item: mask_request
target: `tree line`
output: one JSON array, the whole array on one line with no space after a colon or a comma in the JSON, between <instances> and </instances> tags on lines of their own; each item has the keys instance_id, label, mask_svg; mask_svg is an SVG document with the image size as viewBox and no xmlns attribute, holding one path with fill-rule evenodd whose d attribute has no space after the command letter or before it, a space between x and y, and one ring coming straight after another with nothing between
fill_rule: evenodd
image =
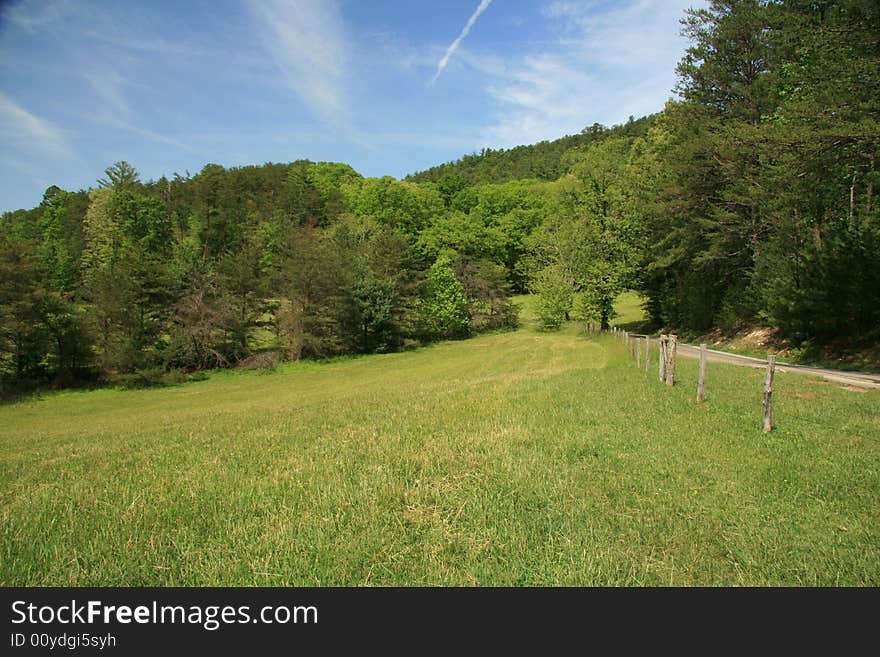
<instances>
[{"instance_id":1,"label":"tree line","mask_svg":"<svg viewBox=\"0 0 880 657\"><path fill-rule=\"evenodd\" d=\"M93 189L72 192L50 186L37 208L5 213L0 220L0 381L7 392L32 386L94 380L154 380L207 368L266 361L389 351L516 325L513 293L532 292L543 327L551 330L575 315L608 326L616 297L625 288L641 291L655 326L700 329L756 322L777 326L784 336L803 346L844 339L854 344L880 340L880 211L875 197L880 124L880 7L872 0L713 0L707 9L687 11L682 27L691 44L678 68L677 96L659 114L610 128L593 124L577 136L504 151L485 151L408 178L365 178L345 164L307 161L229 168L210 163L199 172L143 183L130 163L116 162Z\"/></svg>"},{"instance_id":2,"label":"tree line","mask_svg":"<svg viewBox=\"0 0 880 657\"><path fill-rule=\"evenodd\" d=\"M880 7L874 0L806 0L748 1L713 0L708 9L688 12L682 26L691 44L678 68L680 102L669 104L644 146L653 187L644 197L649 245L640 284L650 300L650 313L657 323L705 328L754 318L777 327L798 345L850 338L877 341L880 337L880 234L874 190L878 180L876 162L880 136Z\"/></svg>"},{"instance_id":3,"label":"tree line","mask_svg":"<svg viewBox=\"0 0 880 657\"><path fill-rule=\"evenodd\" d=\"M583 128L579 134L570 135L554 140L547 140L531 145L522 145L507 149L501 148L497 149L485 148L476 153L465 155L456 161L442 164L408 176L407 180L418 182L435 182L448 185L458 180L470 185L484 183L500 183L521 179L533 179L547 181L556 180L568 171L568 152L574 149L582 150L612 134L617 137L635 138L644 135L652 124L655 115L637 118L630 116L626 123L608 128L598 123Z\"/></svg>"},{"instance_id":4,"label":"tree line","mask_svg":"<svg viewBox=\"0 0 880 657\"><path fill-rule=\"evenodd\" d=\"M642 291L652 325L700 330L735 327L754 322L777 327L783 337L805 350L830 343L855 348L880 341L880 212L876 198L880 118L880 4L870 0L713 0L707 9L687 11L681 25L691 44L678 67L677 97L647 124L645 134L606 133L602 139L564 153L565 173L557 180L558 208L529 238L530 287L537 295L544 324L554 327L574 312L607 325L614 296L625 287Z\"/></svg>"},{"instance_id":5,"label":"tree line","mask_svg":"<svg viewBox=\"0 0 880 657\"><path fill-rule=\"evenodd\" d=\"M227 169L212 163L195 175L181 175L143 183L134 167L123 161L112 165L94 189L72 192L50 186L38 208L5 213L0 224L0 376L6 394L45 384L63 385L100 380L130 383L170 380L201 369L264 361L267 354L279 359L321 358L344 354L388 352L434 341L516 326L517 316L510 299L511 291L524 289L523 274L515 275L525 235L542 219L544 199L528 182L470 188L454 198L434 184L418 184L386 178L366 179L345 164L302 161Z\"/></svg>"}]
</instances>

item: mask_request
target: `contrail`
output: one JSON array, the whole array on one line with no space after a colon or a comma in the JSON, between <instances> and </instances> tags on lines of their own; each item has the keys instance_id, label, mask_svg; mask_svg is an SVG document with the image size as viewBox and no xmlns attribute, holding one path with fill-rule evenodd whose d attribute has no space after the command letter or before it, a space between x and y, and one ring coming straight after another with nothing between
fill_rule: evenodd
<instances>
[{"instance_id":1,"label":"contrail","mask_svg":"<svg viewBox=\"0 0 880 657\"><path fill-rule=\"evenodd\" d=\"M445 68L450 58L455 52L465 37L466 37L478 18L488 7L492 0L481 0L479 5L467 22L457 39L450 45L445 54L438 63L436 72L430 83L433 84Z\"/></svg>"}]
</instances>

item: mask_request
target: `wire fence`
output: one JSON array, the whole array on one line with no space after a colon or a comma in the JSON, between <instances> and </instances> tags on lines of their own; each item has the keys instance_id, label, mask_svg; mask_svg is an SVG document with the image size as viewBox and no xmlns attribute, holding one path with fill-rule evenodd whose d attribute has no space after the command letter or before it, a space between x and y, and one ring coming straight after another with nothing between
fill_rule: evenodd
<instances>
[{"instance_id":1,"label":"wire fence","mask_svg":"<svg viewBox=\"0 0 880 657\"><path fill-rule=\"evenodd\" d=\"M609 330L612 336L622 341L638 369L644 368L647 373L652 369L652 352L657 351L657 370L660 383L671 387L676 385L675 376L678 341L678 336L674 334L662 334L655 336L624 331L617 327L613 327ZM765 434L773 429L772 414L772 398L776 359L774 355L768 354L766 362L766 372L763 386L762 405L762 425ZM699 373L695 400L699 403L704 402L707 370L707 345L703 342L699 347ZM594 330L591 325L587 330Z\"/></svg>"}]
</instances>

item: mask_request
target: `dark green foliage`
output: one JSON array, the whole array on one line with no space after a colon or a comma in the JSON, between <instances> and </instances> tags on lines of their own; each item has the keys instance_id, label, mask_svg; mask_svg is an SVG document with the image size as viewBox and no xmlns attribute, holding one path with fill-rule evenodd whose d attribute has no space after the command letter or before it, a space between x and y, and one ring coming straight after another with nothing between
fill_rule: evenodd
<instances>
[{"instance_id":1,"label":"dark green foliage","mask_svg":"<svg viewBox=\"0 0 880 657\"><path fill-rule=\"evenodd\" d=\"M364 179L347 164L299 162L227 169L210 163L201 172L141 183L136 169L124 161L112 165L98 189L74 193L50 186L38 208L3 215L3 311L0 320L0 364L4 385L59 383L93 376L95 364L106 379L125 386L163 383L162 370L192 372L251 360L264 350L291 358L324 357L349 353L392 351L417 342L513 325L515 313L506 298L524 237L541 221L539 197L527 186L478 189L467 214L448 209L468 188L452 176L441 186L397 181L391 178ZM449 280L425 282L427 268L441 250L458 247L468 264L455 265L468 286L466 294L446 263ZM458 296L444 297L444 290L457 289Z\"/></svg>"},{"instance_id":2,"label":"dark green foliage","mask_svg":"<svg viewBox=\"0 0 880 657\"><path fill-rule=\"evenodd\" d=\"M353 316L353 302L351 298L352 274L346 253L338 248L331 234L322 232L316 227L293 228L288 234L280 292L285 300L278 313L279 331L288 356L295 359L303 358L324 357L347 352L351 349L351 335L347 328L351 323L348 319Z\"/></svg>"},{"instance_id":3,"label":"dark green foliage","mask_svg":"<svg viewBox=\"0 0 880 657\"><path fill-rule=\"evenodd\" d=\"M97 180L101 187L111 187L120 190L130 190L135 187L140 183L139 175L137 171L132 165L125 161L119 161L105 169L106 178Z\"/></svg>"},{"instance_id":4,"label":"dark green foliage","mask_svg":"<svg viewBox=\"0 0 880 657\"><path fill-rule=\"evenodd\" d=\"M880 339L880 233L876 226L850 226L843 223L827 228L821 247L814 243L803 249L800 273L796 282L770 278L771 274L767 274L767 316L773 320L790 336L798 342L812 341L829 342L841 337L855 335L875 340Z\"/></svg>"},{"instance_id":5,"label":"dark green foliage","mask_svg":"<svg viewBox=\"0 0 880 657\"><path fill-rule=\"evenodd\" d=\"M642 288L650 298L648 307L655 322L702 329L757 319L778 325L794 342L835 340L858 336L871 341L876 324L876 224L880 215L874 195L878 180L876 159L880 146L880 85L876 72L880 66L880 8L875 1L845 0L818 3L714 0L707 9L689 12L684 29L693 44L679 67L681 103L670 105L647 137L648 150L661 165L653 192L643 194L650 237Z\"/></svg>"},{"instance_id":6,"label":"dark green foliage","mask_svg":"<svg viewBox=\"0 0 880 657\"><path fill-rule=\"evenodd\" d=\"M70 299L47 285L46 270L41 264L35 244L0 235L0 397L53 381L61 385L92 377L92 359L90 338L85 329L83 313Z\"/></svg>"},{"instance_id":7,"label":"dark green foliage","mask_svg":"<svg viewBox=\"0 0 880 657\"><path fill-rule=\"evenodd\" d=\"M354 312L352 320L356 325L360 334L359 350L365 353L371 353L391 350L397 346L399 330L395 321L399 300L395 284L391 281L377 279L368 271L363 271L356 279L351 290Z\"/></svg>"},{"instance_id":8,"label":"dark green foliage","mask_svg":"<svg viewBox=\"0 0 880 657\"><path fill-rule=\"evenodd\" d=\"M171 308L169 332L170 340L164 348L164 358L168 367L190 370L229 366L243 353L239 335L235 331L239 319L235 303L228 292L218 282L218 277L210 273L193 273L180 295Z\"/></svg>"},{"instance_id":9,"label":"dark green foliage","mask_svg":"<svg viewBox=\"0 0 880 657\"><path fill-rule=\"evenodd\" d=\"M546 329L557 329L574 308L575 293L579 294L577 311L588 321L598 320L604 329L609 326L615 300L628 285L632 285L639 257L638 238L641 234L640 217L631 199L632 177L641 173L632 171L627 161L632 145L625 139L608 139L585 150L569 154L571 173L558 182L550 215L527 241L530 253L528 264L530 289L538 295L537 313Z\"/></svg>"},{"instance_id":10,"label":"dark green foliage","mask_svg":"<svg viewBox=\"0 0 880 657\"><path fill-rule=\"evenodd\" d=\"M465 256L457 259L453 266L456 279L461 283L467 302L467 314L470 318L469 327L472 332L514 328L518 327L518 313L510 298L510 285L507 279L507 270L502 266L485 259L475 259Z\"/></svg>"},{"instance_id":11,"label":"dark green foliage","mask_svg":"<svg viewBox=\"0 0 880 657\"><path fill-rule=\"evenodd\" d=\"M217 263L218 283L226 293L229 312L227 326L229 336L235 347L233 355L237 357L244 357L249 351L248 336L258 324L260 318L267 310L267 294L271 288L269 277L265 276L262 258L262 246L259 240L250 239L239 250L224 254Z\"/></svg>"},{"instance_id":12,"label":"dark green foliage","mask_svg":"<svg viewBox=\"0 0 880 657\"><path fill-rule=\"evenodd\" d=\"M67 293L73 292L79 282L79 264L84 244L81 218L85 212L88 202L88 197L81 193L77 194L66 192L54 186L46 190L41 205L42 213L37 222L40 234L40 250L44 266L49 275L52 286L60 291Z\"/></svg>"}]
</instances>

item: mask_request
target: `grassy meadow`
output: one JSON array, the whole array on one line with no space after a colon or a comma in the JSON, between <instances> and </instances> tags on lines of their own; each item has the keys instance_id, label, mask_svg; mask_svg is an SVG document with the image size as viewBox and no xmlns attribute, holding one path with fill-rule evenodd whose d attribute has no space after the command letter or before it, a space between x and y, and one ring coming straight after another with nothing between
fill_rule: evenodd
<instances>
[{"instance_id":1,"label":"grassy meadow","mask_svg":"<svg viewBox=\"0 0 880 657\"><path fill-rule=\"evenodd\" d=\"M589 337L574 322L560 333L540 333L529 322L519 331L439 344L412 352L282 366L268 373L216 371L207 380L158 390L65 392L0 407L0 583L5 585L880 585L880 396L793 374L777 373L774 433L760 433L761 371L709 363L706 404L695 404L696 361L681 359L674 390L660 385L655 372L637 371L621 344L607 336Z\"/></svg>"}]
</instances>

